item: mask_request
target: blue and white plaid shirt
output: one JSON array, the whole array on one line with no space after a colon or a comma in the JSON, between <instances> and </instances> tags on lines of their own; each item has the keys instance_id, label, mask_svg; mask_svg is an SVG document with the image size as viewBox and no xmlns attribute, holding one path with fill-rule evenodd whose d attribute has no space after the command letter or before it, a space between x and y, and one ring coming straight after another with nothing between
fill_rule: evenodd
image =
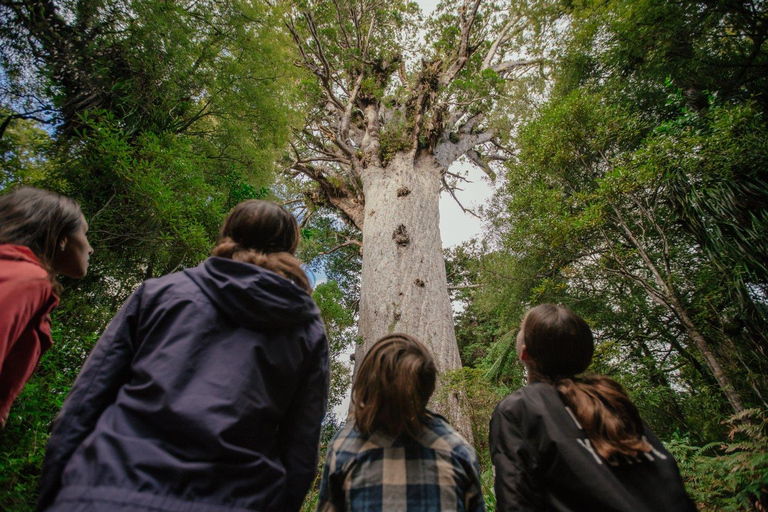
<instances>
[{"instance_id":1,"label":"blue and white plaid shirt","mask_svg":"<svg viewBox=\"0 0 768 512\"><path fill-rule=\"evenodd\" d=\"M325 512L338 511L394 511L413 512L450 511L485 512L485 505L482 497L478 463L475 451L441 416L430 413L424 427L416 439L405 433L395 438L381 430L366 438L356 429L352 419L338 432L329 445L319 496L318 511Z\"/></svg>"}]
</instances>

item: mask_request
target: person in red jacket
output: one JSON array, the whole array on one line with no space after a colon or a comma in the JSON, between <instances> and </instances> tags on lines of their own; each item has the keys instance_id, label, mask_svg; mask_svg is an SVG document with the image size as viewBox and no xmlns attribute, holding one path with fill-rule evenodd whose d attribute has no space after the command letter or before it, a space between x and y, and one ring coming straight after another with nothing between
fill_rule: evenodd
<instances>
[{"instance_id":1,"label":"person in red jacket","mask_svg":"<svg viewBox=\"0 0 768 512\"><path fill-rule=\"evenodd\" d=\"M13 402L31 376L41 357L52 344L49 313L57 306L60 286L56 280L57 274L80 279L86 274L90 255L93 251L87 239L88 226L77 202L60 194L28 187L22 187L0 197L0 426L4 426Z\"/></svg>"}]
</instances>

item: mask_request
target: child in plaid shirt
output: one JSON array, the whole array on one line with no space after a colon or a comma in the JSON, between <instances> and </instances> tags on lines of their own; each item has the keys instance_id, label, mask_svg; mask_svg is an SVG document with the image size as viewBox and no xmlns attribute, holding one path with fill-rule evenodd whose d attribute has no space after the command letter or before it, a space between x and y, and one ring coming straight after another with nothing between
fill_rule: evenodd
<instances>
[{"instance_id":1,"label":"child in plaid shirt","mask_svg":"<svg viewBox=\"0 0 768 512\"><path fill-rule=\"evenodd\" d=\"M478 464L474 449L440 416L427 410L426 405L435 388L436 366L427 348L413 337L403 334L390 334L377 341L371 348L361 364L352 390L353 412L344 428L334 438L329 447L320 490L318 508L319 512L342 511L461 511L484 512Z\"/></svg>"}]
</instances>

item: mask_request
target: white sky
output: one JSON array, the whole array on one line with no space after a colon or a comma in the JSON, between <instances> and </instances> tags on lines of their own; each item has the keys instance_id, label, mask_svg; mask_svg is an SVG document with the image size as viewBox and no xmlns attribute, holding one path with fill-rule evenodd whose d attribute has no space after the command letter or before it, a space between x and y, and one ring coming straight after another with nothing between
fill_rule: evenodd
<instances>
[{"instance_id":1,"label":"white sky","mask_svg":"<svg viewBox=\"0 0 768 512\"><path fill-rule=\"evenodd\" d=\"M481 220L470 214L462 212L461 208L448 192L442 192L440 200L440 226L442 243L444 248L455 246L474 237L482 238L482 224ZM450 167L450 171L463 175L466 171L466 176L469 182L458 184L459 189L455 193L457 198L466 209L477 211L477 207L486 203L493 193L493 189L488 179L482 171L473 165L456 163Z\"/></svg>"},{"instance_id":2,"label":"white sky","mask_svg":"<svg viewBox=\"0 0 768 512\"><path fill-rule=\"evenodd\" d=\"M417 0L417 2L420 6L425 16L426 16L438 5L438 0Z\"/></svg>"}]
</instances>

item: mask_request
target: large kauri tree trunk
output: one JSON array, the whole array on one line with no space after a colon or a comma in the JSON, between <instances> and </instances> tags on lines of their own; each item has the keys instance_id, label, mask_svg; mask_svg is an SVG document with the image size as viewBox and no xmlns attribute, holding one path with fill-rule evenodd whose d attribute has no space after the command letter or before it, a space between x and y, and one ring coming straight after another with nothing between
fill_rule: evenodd
<instances>
[{"instance_id":1,"label":"large kauri tree trunk","mask_svg":"<svg viewBox=\"0 0 768 512\"><path fill-rule=\"evenodd\" d=\"M357 364L374 341L387 333L404 332L420 339L431 348L441 374L461 368L453 323L439 229L439 200L441 188L454 193L449 166L463 156L493 176L490 164L509 156L494 129L494 98L501 97L510 81L541 63L539 59L522 59L520 40L528 23L523 11L507 5L471 0L447 0L442 3L443 14L433 20L420 64L407 62L409 40L424 28L411 2L404 0L337 0L332 3L307 0L297 3L285 23L296 44L302 66L317 80L305 127L297 133L289 173L312 180L317 186L309 195L312 203L336 207L343 219L361 231L363 255L359 331L363 341L355 356ZM459 400L444 387L434 394L440 399L431 405L445 415L466 437L471 437L468 418L459 412Z\"/></svg>"},{"instance_id":2,"label":"large kauri tree trunk","mask_svg":"<svg viewBox=\"0 0 768 512\"><path fill-rule=\"evenodd\" d=\"M407 153L397 153L385 168L366 168L361 175L366 200L363 233L364 252L363 256L359 332L364 343L356 351L356 366L373 343L382 336L394 332L406 333L418 338L430 347L441 375L450 370L462 368L455 335L439 227L439 201L442 170L432 156L426 155L416 159ZM444 402L433 402L432 406L451 420L466 436L470 436L469 428L459 411L457 399L450 397Z\"/></svg>"}]
</instances>

